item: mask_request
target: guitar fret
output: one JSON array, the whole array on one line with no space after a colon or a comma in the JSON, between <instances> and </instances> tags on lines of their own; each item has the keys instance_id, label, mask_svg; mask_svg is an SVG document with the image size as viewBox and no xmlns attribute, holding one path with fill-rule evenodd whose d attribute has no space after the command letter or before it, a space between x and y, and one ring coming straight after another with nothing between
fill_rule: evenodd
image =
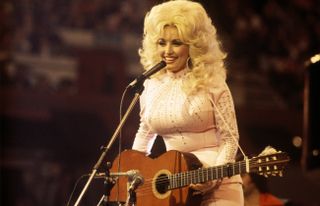
<instances>
[{"instance_id":1,"label":"guitar fret","mask_svg":"<svg viewBox=\"0 0 320 206\"><path fill-rule=\"evenodd\" d=\"M201 181L204 182L205 180L205 169L203 169L205 168L201 169Z\"/></svg>"},{"instance_id":2,"label":"guitar fret","mask_svg":"<svg viewBox=\"0 0 320 206\"><path fill-rule=\"evenodd\" d=\"M175 186L176 188L179 187L178 182L178 173L176 173L175 176Z\"/></svg>"},{"instance_id":3,"label":"guitar fret","mask_svg":"<svg viewBox=\"0 0 320 206\"><path fill-rule=\"evenodd\" d=\"M216 167L216 179L220 178L219 177L219 167Z\"/></svg>"},{"instance_id":4,"label":"guitar fret","mask_svg":"<svg viewBox=\"0 0 320 206\"><path fill-rule=\"evenodd\" d=\"M227 172L226 166L222 165L221 168L222 174L221 178L222 176L222 178L226 176Z\"/></svg>"},{"instance_id":5,"label":"guitar fret","mask_svg":"<svg viewBox=\"0 0 320 206\"><path fill-rule=\"evenodd\" d=\"M200 178L198 177L200 177L199 172L199 168L197 171L197 182L199 183L200 182Z\"/></svg>"},{"instance_id":6,"label":"guitar fret","mask_svg":"<svg viewBox=\"0 0 320 206\"><path fill-rule=\"evenodd\" d=\"M185 177L186 185L189 185L190 183L189 178L190 172L187 172Z\"/></svg>"},{"instance_id":7,"label":"guitar fret","mask_svg":"<svg viewBox=\"0 0 320 206\"><path fill-rule=\"evenodd\" d=\"M244 167L246 165L242 163L244 163L244 161L240 161L238 162L239 166L239 174L240 174L244 173L242 172L246 170L242 167ZM244 169L244 170L243 171L243 169Z\"/></svg>"},{"instance_id":8,"label":"guitar fret","mask_svg":"<svg viewBox=\"0 0 320 206\"><path fill-rule=\"evenodd\" d=\"M183 179L184 175L183 177L184 173L180 173L180 186L184 186L184 177Z\"/></svg>"},{"instance_id":9,"label":"guitar fret","mask_svg":"<svg viewBox=\"0 0 320 206\"><path fill-rule=\"evenodd\" d=\"M220 166L221 171L221 175L220 178L224 177L224 173L223 166Z\"/></svg>"},{"instance_id":10,"label":"guitar fret","mask_svg":"<svg viewBox=\"0 0 320 206\"><path fill-rule=\"evenodd\" d=\"M235 173L235 164L233 164L232 167L232 171L233 171L232 175L236 174Z\"/></svg>"},{"instance_id":11,"label":"guitar fret","mask_svg":"<svg viewBox=\"0 0 320 206\"><path fill-rule=\"evenodd\" d=\"M212 180L216 179L216 168L212 168Z\"/></svg>"},{"instance_id":12,"label":"guitar fret","mask_svg":"<svg viewBox=\"0 0 320 206\"><path fill-rule=\"evenodd\" d=\"M185 175L185 185L189 185L190 184L189 177L190 173L188 171Z\"/></svg>"},{"instance_id":13,"label":"guitar fret","mask_svg":"<svg viewBox=\"0 0 320 206\"><path fill-rule=\"evenodd\" d=\"M204 170L202 168L201 173L201 179L203 183L205 179L204 178L205 174L204 176Z\"/></svg>"},{"instance_id":14,"label":"guitar fret","mask_svg":"<svg viewBox=\"0 0 320 206\"><path fill-rule=\"evenodd\" d=\"M181 174L181 181L183 186L187 185L186 184L185 177L186 177L186 173L185 172Z\"/></svg>"},{"instance_id":15,"label":"guitar fret","mask_svg":"<svg viewBox=\"0 0 320 206\"><path fill-rule=\"evenodd\" d=\"M210 168L211 180L212 180L216 179L214 178L214 174L213 171L214 173L214 168Z\"/></svg>"},{"instance_id":16,"label":"guitar fret","mask_svg":"<svg viewBox=\"0 0 320 206\"><path fill-rule=\"evenodd\" d=\"M181 173L180 176L180 182L181 186L184 186L184 173Z\"/></svg>"},{"instance_id":17,"label":"guitar fret","mask_svg":"<svg viewBox=\"0 0 320 206\"><path fill-rule=\"evenodd\" d=\"M189 185L188 176L189 176L189 172L186 172L184 176L184 179L185 185Z\"/></svg>"},{"instance_id":18,"label":"guitar fret","mask_svg":"<svg viewBox=\"0 0 320 206\"><path fill-rule=\"evenodd\" d=\"M186 173L184 173L186 172L182 173L182 183L184 187L186 184Z\"/></svg>"},{"instance_id":19,"label":"guitar fret","mask_svg":"<svg viewBox=\"0 0 320 206\"><path fill-rule=\"evenodd\" d=\"M218 168L215 168L215 170L216 174L215 179L218 179Z\"/></svg>"},{"instance_id":20,"label":"guitar fret","mask_svg":"<svg viewBox=\"0 0 320 206\"><path fill-rule=\"evenodd\" d=\"M225 176L226 170L224 166L222 166L224 165L220 166L221 172L221 178L223 178Z\"/></svg>"},{"instance_id":21,"label":"guitar fret","mask_svg":"<svg viewBox=\"0 0 320 206\"><path fill-rule=\"evenodd\" d=\"M232 173L230 164L229 164L226 166L227 176L230 177Z\"/></svg>"},{"instance_id":22,"label":"guitar fret","mask_svg":"<svg viewBox=\"0 0 320 206\"><path fill-rule=\"evenodd\" d=\"M171 180L172 184L171 182L172 188L175 188L174 175L171 175Z\"/></svg>"},{"instance_id":23,"label":"guitar fret","mask_svg":"<svg viewBox=\"0 0 320 206\"><path fill-rule=\"evenodd\" d=\"M168 188L169 190L173 188L173 186L172 175L170 175L169 177L168 175L169 183Z\"/></svg>"},{"instance_id":24,"label":"guitar fret","mask_svg":"<svg viewBox=\"0 0 320 206\"><path fill-rule=\"evenodd\" d=\"M204 181L208 181L209 179L208 169L206 169L206 180Z\"/></svg>"},{"instance_id":25,"label":"guitar fret","mask_svg":"<svg viewBox=\"0 0 320 206\"><path fill-rule=\"evenodd\" d=\"M196 170L193 170L192 173L192 183L196 183Z\"/></svg>"}]
</instances>

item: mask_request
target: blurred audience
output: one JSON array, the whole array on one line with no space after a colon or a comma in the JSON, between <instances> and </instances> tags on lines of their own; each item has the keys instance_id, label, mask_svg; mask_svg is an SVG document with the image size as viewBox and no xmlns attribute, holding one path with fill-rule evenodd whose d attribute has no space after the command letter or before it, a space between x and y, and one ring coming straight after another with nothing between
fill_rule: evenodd
<instances>
[{"instance_id":1,"label":"blurred audience","mask_svg":"<svg viewBox=\"0 0 320 206\"><path fill-rule=\"evenodd\" d=\"M243 181L243 185L245 202L244 206L283 206L285 205L285 201L280 199L274 195L270 193L270 192L267 185L267 179L263 176L251 173L252 174L244 174L242 177Z\"/></svg>"},{"instance_id":2,"label":"blurred audience","mask_svg":"<svg viewBox=\"0 0 320 206\"><path fill-rule=\"evenodd\" d=\"M226 49L232 59L233 68L257 72L261 72L269 77L270 82L283 97L295 107L301 107L304 62L311 56L319 52L320 24L318 20L319 15L319 1L313 0L286 0L282 1L272 0L254 1L250 0L238 1L229 0L223 1L219 0L212 3L213 6L218 5L220 7L214 7L211 12L214 20L219 26L220 35L226 43ZM60 31L64 29L85 30L90 31L94 39L93 46L102 47L121 48L127 58L128 73L133 75L140 71L137 51L140 40L139 36L142 32L144 14L153 3L152 1L128 0L124 1L80 0L65 1L61 0L13 0L2 4L2 13L8 12L8 8L11 8L8 22L13 24L14 33L12 42L15 52L24 52L48 56L71 55ZM0 82L8 82L6 79ZM1 35L2 41L5 37Z\"/></svg>"}]
</instances>

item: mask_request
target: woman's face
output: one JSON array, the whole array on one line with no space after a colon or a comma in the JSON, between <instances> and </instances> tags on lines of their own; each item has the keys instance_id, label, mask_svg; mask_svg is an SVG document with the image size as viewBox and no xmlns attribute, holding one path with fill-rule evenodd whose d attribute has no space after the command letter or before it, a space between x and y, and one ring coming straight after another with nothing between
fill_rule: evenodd
<instances>
[{"instance_id":1,"label":"woman's face","mask_svg":"<svg viewBox=\"0 0 320 206\"><path fill-rule=\"evenodd\" d=\"M189 58L189 46L182 42L182 41L179 37L177 28L174 26L165 26L164 29L163 35L160 37L157 43L157 50L162 59L166 62L167 66L166 65L166 69L174 73L180 71L186 67L188 56Z\"/></svg>"}]
</instances>

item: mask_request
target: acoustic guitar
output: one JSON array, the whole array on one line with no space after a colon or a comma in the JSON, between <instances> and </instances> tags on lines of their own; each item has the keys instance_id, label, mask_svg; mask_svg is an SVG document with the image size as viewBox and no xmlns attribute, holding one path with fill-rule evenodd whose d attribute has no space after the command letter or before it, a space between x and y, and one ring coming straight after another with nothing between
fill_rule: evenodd
<instances>
[{"instance_id":1,"label":"acoustic guitar","mask_svg":"<svg viewBox=\"0 0 320 206\"><path fill-rule=\"evenodd\" d=\"M124 151L114 160L111 172L127 171L132 170L138 170L141 175L144 179L144 183L135 190L136 194L136 206L187 206L200 205L201 195L192 195L193 191L188 187L191 183L195 184L223 178L228 178L237 174L250 173L257 173L266 176L281 176L285 166L290 158L286 153L277 151L272 148L270 152L262 152L259 156L249 159L223 165L205 168L201 168L202 164L192 153L184 153L176 151L169 151L155 159L148 158L144 153L133 150L128 150ZM110 201L124 203L127 201L129 184L127 177L118 177L116 183L111 192L110 197Z\"/></svg>"}]
</instances>

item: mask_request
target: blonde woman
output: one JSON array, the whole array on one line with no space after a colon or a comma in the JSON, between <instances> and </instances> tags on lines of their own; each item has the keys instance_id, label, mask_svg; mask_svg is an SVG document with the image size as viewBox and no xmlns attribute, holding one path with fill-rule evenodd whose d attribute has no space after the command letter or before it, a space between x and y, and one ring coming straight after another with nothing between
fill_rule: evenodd
<instances>
[{"instance_id":1,"label":"blonde woman","mask_svg":"<svg viewBox=\"0 0 320 206\"><path fill-rule=\"evenodd\" d=\"M140 125L133 144L133 149L148 153L156 134L163 137L167 150L176 150L193 154L200 160L204 167L220 165L235 161L239 137L233 101L232 97L226 82L226 70L224 64L225 54L221 49L221 45L217 38L216 30L202 5L195 2L183 0L164 2L155 6L147 13L144 23L144 32L142 46L139 52L142 64L146 70L162 60L166 62L166 67L144 83L144 90L140 98ZM196 193L202 195L201 205L205 206L236 205L243 205L243 199L242 182L240 176L236 175L222 180L190 185Z\"/></svg>"}]
</instances>

